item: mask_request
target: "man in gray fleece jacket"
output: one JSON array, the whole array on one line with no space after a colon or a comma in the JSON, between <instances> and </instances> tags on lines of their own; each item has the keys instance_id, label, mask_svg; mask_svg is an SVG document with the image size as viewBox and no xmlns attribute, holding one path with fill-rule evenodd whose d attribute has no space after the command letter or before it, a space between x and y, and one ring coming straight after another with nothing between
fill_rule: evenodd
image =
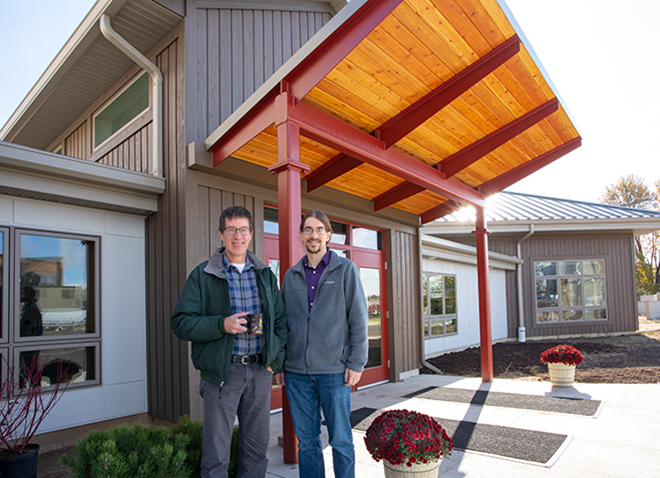
<instances>
[{"instance_id":1,"label":"man in gray fleece jacket","mask_svg":"<svg viewBox=\"0 0 660 478\"><path fill-rule=\"evenodd\" d=\"M323 212L315 210L306 214L301 223L300 237L307 254L294 266L287 271L283 280L282 293L287 310L288 324L287 347L284 369L286 373L276 375L276 382L285 384L294 429L299 441L299 477L304 478L325 477L321 438L321 408L328 427L330 444L333 450L333 464L336 477L355 477L355 458L350 421L350 389L358 383L367 361L368 347L367 327L368 323L367 303L358 269L354 263L326 249L332 233L330 222Z\"/></svg>"}]
</instances>

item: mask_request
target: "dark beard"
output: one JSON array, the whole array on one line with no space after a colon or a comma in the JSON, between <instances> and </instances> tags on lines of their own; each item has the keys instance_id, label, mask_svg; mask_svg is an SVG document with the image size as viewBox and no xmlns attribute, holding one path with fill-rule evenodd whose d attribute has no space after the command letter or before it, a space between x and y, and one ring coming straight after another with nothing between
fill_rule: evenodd
<instances>
[{"instance_id":1,"label":"dark beard","mask_svg":"<svg viewBox=\"0 0 660 478\"><path fill-rule=\"evenodd\" d=\"M312 254L315 254L321 251L322 247L322 243L319 243L319 244L316 249L317 250L312 250L312 246L308 243L304 245L306 246L305 247L308 252Z\"/></svg>"}]
</instances>

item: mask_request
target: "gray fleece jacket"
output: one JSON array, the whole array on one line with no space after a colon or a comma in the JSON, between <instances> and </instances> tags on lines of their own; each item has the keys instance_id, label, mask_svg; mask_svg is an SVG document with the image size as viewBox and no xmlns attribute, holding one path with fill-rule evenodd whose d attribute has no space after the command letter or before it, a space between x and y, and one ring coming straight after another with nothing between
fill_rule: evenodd
<instances>
[{"instance_id":1,"label":"gray fleece jacket","mask_svg":"<svg viewBox=\"0 0 660 478\"><path fill-rule=\"evenodd\" d=\"M304 374L327 374L342 373L348 368L357 372L362 372L367 361L368 347L367 327L368 323L367 303L357 266L351 261L331 251L330 261L320 279L311 311L309 311L307 287L303 259L287 271L283 279L282 294L287 310L288 330L286 355L284 368L288 372Z\"/></svg>"}]
</instances>

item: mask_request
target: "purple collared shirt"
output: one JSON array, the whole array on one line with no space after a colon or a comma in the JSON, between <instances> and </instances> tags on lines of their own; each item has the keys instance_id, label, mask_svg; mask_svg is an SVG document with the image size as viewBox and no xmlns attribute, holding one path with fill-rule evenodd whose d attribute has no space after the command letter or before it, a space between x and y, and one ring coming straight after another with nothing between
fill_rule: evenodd
<instances>
[{"instance_id":1,"label":"purple collared shirt","mask_svg":"<svg viewBox=\"0 0 660 478\"><path fill-rule=\"evenodd\" d=\"M330 251L327 251L320 262L318 264L316 268L310 267L308 264L306 255L303 262L308 290L308 296L309 312L311 310L320 278L330 259Z\"/></svg>"}]
</instances>

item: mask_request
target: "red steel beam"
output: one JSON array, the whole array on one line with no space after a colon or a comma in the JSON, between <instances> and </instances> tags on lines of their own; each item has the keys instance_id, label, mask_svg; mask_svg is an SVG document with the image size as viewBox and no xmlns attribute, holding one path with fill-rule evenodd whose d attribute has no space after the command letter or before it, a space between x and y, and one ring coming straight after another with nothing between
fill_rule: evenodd
<instances>
[{"instance_id":1,"label":"red steel beam","mask_svg":"<svg viewBox=\"0 0 660 478\"><path fill-rule=\"evenodd\" d=\"M363 162L342 153L340 153L312 172L305 176L307 187L307 192L310 192L362 164Z\"/></svg>"},{"instance_id":2,"label":"red steel beam","mask_svg":"<svg viewBox=\"0 0 660 478\"><path fill-rule=\"evenodd\" d=\"M476 84L520 51L520 40L516 34L503 43L407 108L376 129L375 136L383 141L387 149L404 137Z\"/></svg>"},{"instance_id":3,"label":"red steel beam","mask_svg":"<svg viewBox=\"0 0 660 478\"><path fill-rule=\"evenodd\" d=\"M478 279L478 291L480 324L481 373L483 382L492 382L494 377L493 370L492 335L491 326L491 317L490 296L489 273L488 240L489 231L486 228L486 223L484 207L476 207L476 221L474 234L476 238Z\"/></svg>"},{"instance_id":4,"label":"red steel beam","mask_svg":"<svg viewBox=\"0 0 660 478\"><path fill-rule=\"evenodd\" d=\"M420 215L421 224L423 225L442 217L457 211L463 207L461 204L454 201L449 200L433 208L426 211Z\"/></svg>"},{"instance_id":5,"label":"red steel beam","mask_svg":"<svg viewBox=\"0 0 660 478\"><path fill-rule=\"evenodd\" d=\"M297 99L302 99L374 29L400 4L402 0L371 0L366 3L325 40L321 46L317 48L286 78L290 85L290 91Z\"/></svg>"},{"instance_id":6,"label":"red steel beam","mask_svg":"<svg viewBox=\"0 0 660 478\"><path fill-rule=\"evenodd\" d=\"M507 172L494 179L487 182L478 187L478 190L486 196L489 196L503 190L522 179L528 176L551 163L557 159L574 150L581 146L582 138L579 136L571 140Z\"/></svg>"},{"instance_id":7,"label":"red steel beam","mask_svg":"<svg viewBox=\"0 0 660 478\"><path fill-rule=\"evenodd\" d=\"M408 181L449 199L453 199L460 203L484 206L484 197L474 189L454 180L447 180L440 171L421 162L395 148L386 150L382 142L374 137L305 102L300 102L292 107L290 119L294 121L300 125L301 134L311 139Z\"/></svg>"},{"instance_id":8,"label":"red steel beam","mask_svg":"<svg viewBox=\"0 0 660 478\"><path fill-rule=\"evenodd\" d=\"M251 140L275 122L275 102L276 96L268 98L266 103L254 110L238 123L216 143L211 148L213 155L213 163L214 167L218 165Z\"/></svg>"},{"instance_id":9,"label":"red steel beam","mask_svg":"<svg viewBox=\"0 0 660 478\"><path fill-rule=\"evenodd\" d=\"M559 104L557 98L553 98L513 121L468 146L460 151L445 159L436 166L440 170L448 177L451 177L493 151L558 110Z\"/></svg>"},{"instance_id":10,"label":"red steel beam","mask_svg":"<svg viewBox=\"0 0 660 478\"><path fill-rule=\"evenodd\" d=\"M481 139L449 157L437 164L436 168L440 169L448 179L462 169L475 162L495 149L518 135L554 112L558 109L558 100L554 98ZM378 210L402 200L419 192L420 188L413 184L404 183L380 195L374 203L374 210Z\"/></svg>"},{"instance_id":11,"label":"red steel beam","mask_svg":"<svg viewBox=\"0 0 660 478\"><path fill-rule=\"evenodd\" d=\"M424 190L422 187L407 181L405 181L373 199L374 211L377 211L402 200L407 198Z\"/></svg>"}]
</instances>

